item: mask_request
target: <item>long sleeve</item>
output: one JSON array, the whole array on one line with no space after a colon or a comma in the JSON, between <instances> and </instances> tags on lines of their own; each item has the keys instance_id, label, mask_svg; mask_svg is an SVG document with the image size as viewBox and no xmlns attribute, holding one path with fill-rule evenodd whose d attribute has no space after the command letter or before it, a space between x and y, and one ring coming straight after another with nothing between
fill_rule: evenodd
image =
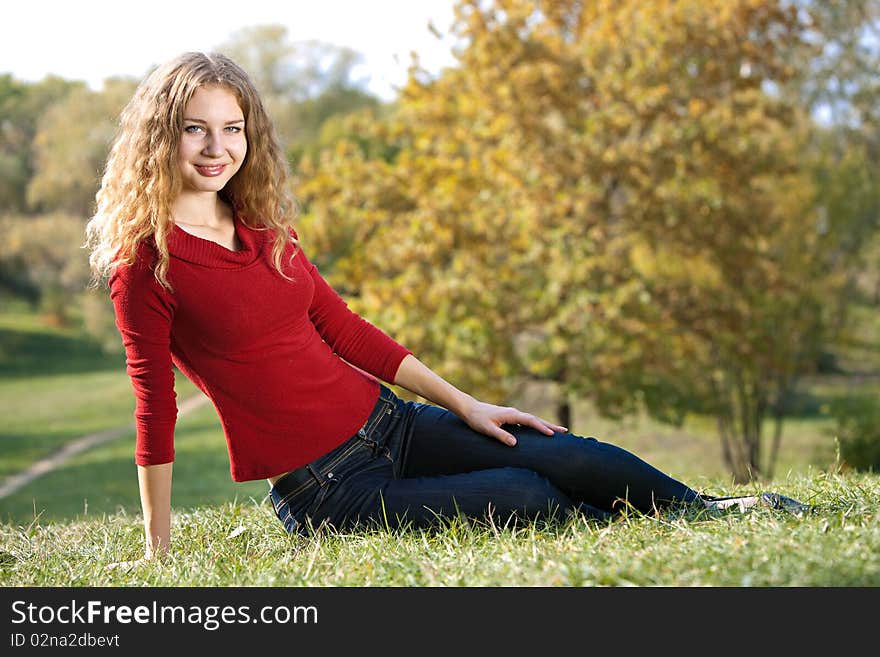
<instances>
[{"instance_id":1,"label":"long sleeve","mask_svg":"<svg viewBox=\"0 0 880 657\"><path fill-rule=\"evenodd\" d=\"M174 383L178 374L186 377L213 402L229 452L230 472L234 481L261 479L294 469L330 451L357 431L371 412L379 391L377 379L392 382L408 351L348 308L301 252L295 254L291 244L282 259L283 273L274 268L269 231L249 227L236 217L234 225L241 247L234 251L173 226L168 242L170 256L168 274L173 289L169 292L155 280L153 269L157 254L152 244L142 245L136 265L119 268L109 281L117 325L125 348L127 369L136 398L135 417L137 429L136 463L143 466L169 463L175 459L175 431L178 414Z\"/></svg>"},{"instance_id":2,"label":"long sleeve","mask_svg":"<svg viewBox=\"0 0 880 657\"><path fill-rule=\"evenodd\" d=\"M135 460L138 465L153 465L171 462L174 458L173 436L177 418L176 394L174 388L174 376L170 345L170 333L175 309L173 297L155 279L150 267L141 258L133 266L121 266L110 278L109 285L116 316L116 324L121 336L126 356L126 369L131 381L136 401L134 414L137 434Z\"/></svg>"},{"instance_id":3,"label":"long sleeve","mask_svg":"<svg viewBox=\"0 0 880 657\"><path fill-rule=\"evenodd\" d=\"M403 358L411 352L381 330L352 311L344 301L320 274L316 266L308 260L301 249L295 257L303 259L302 265L306 268L314 284L314 295L309 311L309 315L319 333L337 354L353 365L385 381L392 382Z\"/></svg>"}]
</instances>

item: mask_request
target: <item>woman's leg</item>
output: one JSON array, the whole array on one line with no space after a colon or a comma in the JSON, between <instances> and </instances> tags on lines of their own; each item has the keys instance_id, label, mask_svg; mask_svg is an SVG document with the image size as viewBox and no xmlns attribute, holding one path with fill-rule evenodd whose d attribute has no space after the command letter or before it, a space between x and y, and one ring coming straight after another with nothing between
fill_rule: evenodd
<instances>
[{"instance_id":1,"label":"woman's leg","mask_svg":"<svg viewBox=\"0 0 880 657\"><path fill-rule=\"evenodd\" d=\"M316 526L324 521L340 529L363 523L426 526L445 516L485 517L489 511L502 522L515 518L564 518L572 509L603 520L626 507L618 501L624 499L645 513L667 502L698 500L698 494L625 450L593 439L569 434L544 435L524 427L509 427L519 440L513 448L472 430L452 413L438 407L389 399L368 430L314 463L301 493L291 496L277 490L284 502L275 508L280 517L293 519L288 530L309 522Z\"/></svg>"},{"instance_id":2,"label":"woman's leg","mask_svg":"<svg viewBox=\"0 0 880 657\"><path fill-rule=\"evenodd\" d=\"M440 474L428 476L377 480L374 489L380 493L358 512L358 517L362 520L367 517L386 526L407 525L421 527L432 525L442 518L461 516L484 519L491 515L500 525L516 520L563 519L576 508L589 517L606 520L611 515L584 505L576 504L544 477L530 469L514 467L497 467L456 474ZM372 488L367 480L361 478L357 485Z\"/></svg>"},{"instance_id":3,"label":"woman's leg","mask_svg":"<svg viewBox=\"0 0 880 657\"><path fill-rule=\"evenodd\" d=\"M568 433L547 436L527 427L508 427L518 438L513 448L473 430L452 413L435 406L404 402L385 389L367 429L310 465L310 475L297 478L293 492L283 478L272 491L273 504L288 531L299 531L309 522L315 525L325 522L340 528L368 522L388 526L433 524L440 517L461 514L472 517L484 516L489 512L505 523L509 518L562 518L574 509L592 517L606 520L629 505L645 514L673 502L696 502L709 508L745 508L759 504L802 511L808 507L778 494L732 498L706 498L627 451L614 445Z\"/></svg>"},{"instance_id":4,"label":"woman's leg","mask_svg":"<svg viewBox=\"0 0 880 657\"><path fill-rule=\"evenodd\" d=\"M517 438L517 444L512 447L472 430L458 417L446 410L429 405L416 405L401 477L430 477L497 468L517 468L530 470L546 480L576 505L582 503L606 511L621 511L624 499L637 510L647 513L658 507L675 502L688 502L700 500L698 493L627 451L614 445L567 433L548 436L530 428L507 427Z\"/></svg>"},{"instance_id":5,"label":"woman's leg","mask_svg":"<svg viewBox=\"0 0 880 657\"><path fill-rule=\"evenodd\" d=\"M316 526L324 522L341 529L363 524L429 526L440 518L460 515L483 518L491 513L496 520L505 523L512 519L564 518L575 508L588 517L607 520L611 514L570 498L545 476L528 467L489 462L473 468L462 462L422 475L407 471L408 451L428 409L442 410L400 400L384 389L383 396L363 431L332 452L310 464L310 473L298 477L295 484L283 478L272 492L273 504L290 532L309 523ZM468 440L480 440L485 437L466 428ZM448 429L460 432L462 425L456 424ZM443 418L455 418L450 413Z\"/></svg>"}]
</instances>

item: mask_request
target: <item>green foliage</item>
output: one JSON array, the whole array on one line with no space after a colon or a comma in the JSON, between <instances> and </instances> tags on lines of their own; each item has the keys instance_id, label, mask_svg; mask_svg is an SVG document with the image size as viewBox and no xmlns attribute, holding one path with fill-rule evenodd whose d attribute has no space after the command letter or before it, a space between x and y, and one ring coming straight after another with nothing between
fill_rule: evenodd
<instances>
[{"instance_id":1,"label":"green foliage","mask_svg":"<svg viewBox=\"0 0 880 657\"><path fill-rule=\"evenodd\" d=\"M0 207L4 213L24 212L28 207L26 189L35 169L33 143L41 117L53 106L73 91L84 89L83 83L64 80L56 76L49 76L37 83L27 83L16 80L9 74L2 74L0 78L0 152Z\"/></svg>"},{"instance_id":2,"label":"green foliage","mask_svg":"<svg viewBox=\"0 0 880 657\"><path fill-rule=\"evenodd\" d=\"M89 281L87 255L81 247L84 239L84 220L79 217L58 213L36 217L0 216L0 229L6 238L0 244L0 292L15 297L25 297L60 324L72 322Z\"/></svg>"},{"instance_id":3,"label":"green foliage","mask_svg":"<svg viewBox=\"0 0 880 657\"><path fill-rule=\"evenodd\" d=\"M120 78L106 80L102 90L95 91L82 87L75 89L48 109L41 118L32 145L34 160L34 174L28 183L27 192L28 207L45 212L55 209L79 216L84 220L90 216L94 208L94 197L99 185L108 151L115 134L116 118L135 89L136 80Z\"/></svg>"},{"instance_id":4,"label":"green foliage","mask_svg":"<svg viewBox=\"0 0 880 657\"><path fill-rule=\"evenodd\" d=\"M836 399L829 404L829 411L836 423L828 432L839 442L839 455L842 465L858 470L880 472L880 402L874 394L857 394Z\"/></svg>"},{"instance_id":5,"label":"green foliage","mask_svg":"<svg viewBox=\"0 0 880 657\"><path fill-rule=\"evenodd\" d=\"M297 106L297 125L296 138L290 141L287 150L288 159L295 169L304 156L314 157L322 150L330 147L342 138L347 117L357 113L366 113L372 117L379 111L380 103L375 97L359 89L342 86L335 86L322 91L319 96L305 100Z\"/></svg>"},{"instance_id":6,"label":"green foliage","mask_svg":"<svg viewBox=\"0 0 880 657\"><path fill-rule=\"evenodd\" d=\"M363 108L377 108L381 102L365 89L363 80L354 79L354 72L362 57L352 49L316 41L289 42L286 27L275 23L244 28L234 32L228 40L217 48L242 66L253 78L273 119L276 129L293 165L297 163L304 152L310 150L318 140L322 125L331 117L344 115Z\"/></svg>"}]
</instances>

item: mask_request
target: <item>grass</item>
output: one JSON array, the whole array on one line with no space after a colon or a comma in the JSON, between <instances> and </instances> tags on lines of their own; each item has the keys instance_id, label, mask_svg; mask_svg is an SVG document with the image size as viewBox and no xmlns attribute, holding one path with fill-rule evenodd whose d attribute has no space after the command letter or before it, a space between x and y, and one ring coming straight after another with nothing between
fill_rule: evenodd
<instances>
[{"instance_id":1,"label":"grass","mask_svg":"<svg viewBox=\"0 0 880 657\"><path fill-rule=\"evenodd\" d=\"M133 458L134 437L133 433L75 456L61 467L46 474L8 496L0 500L0 520L13 523L48 522L69 519L83 519L115 513L138 513L140 508L136 469ZM179 420L176 441L176 456L174 468L173 506L182 508L218 504L238 498L264 497L269 489L264 481L236 483L231 480L224 439L213 409L207 405L194 413Z\"/></svg>"},{"instance_id":2,"label":"grass","mask_svg":"<svg viewBox=\"0 0 880 657\"><path fill-rule=\"evenodd\" d=\"M0 479L23 470L36 461L57 451L61 445L83 435L131 423L134 401L122 354L104 354L92 340L73 330L47 326L28 313L8 313L0 316L0 413L4 420L0 428ZM134 429L124 436L76 456L62 466L0 500L0 521L28 523L37 518L47 521L140 509L133 456ZM236 495L255 495L266 491L266 483L233 484L229 472L225 443L216 414L208 405L179 420L176 449L174 504L186 507L202 503L213 504L234 499ZM198 393L193 385L178 373L175 385L180 401Z\"/></svg>"},{"instance_id":3,"label":"grass","mask_svg":"<svg viewBox=\"0 0 880 657\"><path fill-rule=\"evenodd\" d=\"M0 430L0 477L6 477L25 468L38 459L50 454L67 442L82 435L114 427L130 419L133 406L131 387L124 375L124 360L121 355L105 354L97 346L74 331L44 325L31 315L23 313L7 314L0 315L0 417L4 418Z\"/></svg>"},{"instance_id":4,"label":"grass","mask_svg":"<svg viewBox=\"0 0 880 657\"><path fill-rule=\"evenodd\" d=\"M141 556L143 539L133 453L133 433L89 450L0 501L0 586L835 586L877 586L880 582L880 479L877 475L841 472L834 467L833 443L827 432L828 420L817 403L813 411L787 423L776 479L761 486L813 503L815 511L800 516L760 509L712 516L693 510L673 510L656 517L631 514L607 525L575 518L554 524L535 523L518 527L472 523L457 519L436 530L336 532L324 528L305 538L287 536L268 505L266 482L232 483L225 444L214 409L207 405L179 420L176 436L173 549L167 560L126 571L105 569L106 564ZM105 355L80 334L45 326L26 316L0 316L0 449L2 477L19 470L78 435L130 421L133 401L120 355ZM731 487L709 422L696 418L680 429L656 424L643 417L614 422L593 415L587 405L576 406L575 429L624 446L676 477L712 494L750 493L758 488ZM184 399L195 390L179 376L178 395ZM534 397L535 410L544 414L541 398ZM46 346L47 354L29 353Z\"/></svg>"},{"instance_id":5,"label":"grass","mask_svg":"<svg viewBox=\"0 0 880 657\"><path fill-rule=\"evenodd\" d=\"M876 475L821 474L789 480L787 490L815 504L815 510L801 516L763 509L714 515L692 510L673 510L659 516L630 515L608 524L574 518L555 524L533 523L518 527L471 523L455 519L434 530L366 530L349 534L321 529L306 537L286 536L266 505L255 499L175 512L175 546L167 560L126 570L104 568L114 561L139 557L142 544L141 524L126 512L74 522L0 526L0 583L9 586L248 586L398 587L575 586L863 587L880 585L880 481Z\"/></svg>"}]
</instances>

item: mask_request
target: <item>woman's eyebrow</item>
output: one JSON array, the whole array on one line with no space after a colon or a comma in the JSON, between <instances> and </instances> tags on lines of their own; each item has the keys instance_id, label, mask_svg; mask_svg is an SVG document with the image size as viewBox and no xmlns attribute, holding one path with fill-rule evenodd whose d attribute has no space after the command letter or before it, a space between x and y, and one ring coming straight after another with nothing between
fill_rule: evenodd
<instances>
[{"instance_id":1,"label":"woman's eyebrow","mask_svg":"<svg viewBox=\"0 0 880 657\"><path fill-rule=\"evenodd\" d=\"M188 117L184 117L184 120L196 123L200 123L204 124L208 123L204 120L199 118ZM244 123L246 119L243 118L239 119L235 119L226 121L224 125L229 125L239 123Z\"/></svg>"}]
</instances>

